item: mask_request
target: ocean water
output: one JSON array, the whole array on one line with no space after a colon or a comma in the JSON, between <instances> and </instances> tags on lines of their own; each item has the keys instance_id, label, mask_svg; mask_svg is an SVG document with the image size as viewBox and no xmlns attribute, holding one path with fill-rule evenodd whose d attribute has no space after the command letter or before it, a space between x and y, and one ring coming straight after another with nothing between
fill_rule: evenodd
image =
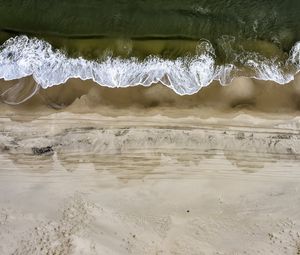
<instances>
[{"instance_id":1,"label":"ocean water","mask_svg":"<svg viewBox=\"0 0 300 255\"><path fill-rule=\"evenodd\" d=\"M0 0L0 79L13 80L32 76L38 87L46 88L65 83L69 78L79 78L83 80L92 80L100 85L109 87L148 86L155 83L162 83L180 95L192 95L216 80L224 85L229 83L236 77L250 77L261 80L272 81L281 84L286 84L293 80L300 68L300 0L256 0L250 1L236 0L68 0Z\"/></svg>"}]
</instances>

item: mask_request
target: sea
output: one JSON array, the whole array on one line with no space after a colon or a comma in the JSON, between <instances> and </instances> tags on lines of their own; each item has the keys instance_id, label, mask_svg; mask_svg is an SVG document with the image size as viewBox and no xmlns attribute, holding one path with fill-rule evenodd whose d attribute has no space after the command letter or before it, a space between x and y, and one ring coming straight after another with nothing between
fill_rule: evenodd
<instances>
[{"instance_id":1,"label":"sea","mask_svg":"<svg viewBox=\"0 0 300 255\"><path fill-rule=\"evenodd\" d=\"M179 95L192 95L216 81L223 85L228 84L237 77L248 77L259 80L270 81L283 85L292 81L300 70L300 0L139 0L0 0L0 79L7 81L16 80L31 76L38 87L43 89L64 84L71 78L78 78L84 80L91 80L100 85L112 88L120 88L134 86L149 86L160 83L171 89Z\"/></svg>"}]
</instances>

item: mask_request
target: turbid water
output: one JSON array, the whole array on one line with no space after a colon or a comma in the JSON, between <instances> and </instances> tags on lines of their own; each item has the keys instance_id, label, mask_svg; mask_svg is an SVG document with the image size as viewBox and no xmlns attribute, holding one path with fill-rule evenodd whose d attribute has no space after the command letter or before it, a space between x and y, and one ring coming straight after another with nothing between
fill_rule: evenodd
<instances>
[{"instance_id":1,"label":"turbid water","mask_svg":"<svg viewBox=\"0 0 300 255\"><path fill-rule=\"evenodd\" d=\"M83 0L23 1L19 0L5 1L1 0L0 5L0 39L3 44L0 51L0 78L7 80L17 79L32 75L38 85L45 88L64 83L70 78L90 79L101 85L112 87L125 87L139 85L148 86L154 83L162 83L181 95L197 93L202 87L210 85L215 79L222 84L228 84L235 77L245 76L263 80L270 80L280 84L285 84L291 81L300 68L300 2L296 0L275 1L265 0L246 1L218 0L211 1L203 0L159 0L130 0L111 1L105 0Z\"/></svg>"}]
</instances>

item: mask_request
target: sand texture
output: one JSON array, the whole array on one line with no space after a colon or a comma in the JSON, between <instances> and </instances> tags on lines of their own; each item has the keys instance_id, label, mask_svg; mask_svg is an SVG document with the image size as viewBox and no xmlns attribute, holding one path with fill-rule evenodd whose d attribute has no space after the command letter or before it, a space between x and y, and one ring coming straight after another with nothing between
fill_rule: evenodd
<instances>
[{"instance_id":1,"label":"sand texture","mask_svg":"<svg viewBox=\"0 0 300 255\"><path fill-rule=\"evenodd\" d=\"M300 118L284 116L268 119L242 112L229 118L209 118L203 119L192 116L173 118L161 115L108 117L98 114L79 114L62 111L32 118L29 112L13 116L6 113L2 114L0 123L0 254L32 255L57 254L156 254L213 254L217 255L248 254L300 254L300 194L299 190L300 172Z\"/></svg>"}]
</instances>

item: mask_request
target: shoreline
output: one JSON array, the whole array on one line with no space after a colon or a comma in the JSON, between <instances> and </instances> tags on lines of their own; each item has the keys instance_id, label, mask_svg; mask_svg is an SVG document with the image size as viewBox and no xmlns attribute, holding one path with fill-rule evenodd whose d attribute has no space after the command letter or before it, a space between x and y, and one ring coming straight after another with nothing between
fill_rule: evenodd
<instances>
[{"instance_id":1,"label":"shoreline","mask_svg":"<svg viewBox=\"0 0 300 255\"><path fill-rule=\"evenodd\" d=\"M67 83L45 89L40 88L34 81L32 77L23 78L19 80L7 81L0 80L0 89L1 101L5 103L1 107L0 111L15 112L30 112L40 115L64 111L76 113L98 113L102 115L106 115L119 116L132 114L137 116L145 114L149 116L160 114L173 117L190 115L203 118L228 116L229 117L234 116L242 112L252 115L258 114L266 117L277 114L297 116L300 109L300 74L293 81L286 85L282 85L269 81L261 81L243 77L234 79L228 86L222 86L217 81L202 89L197 94L180 96L167 87L161 84L155 84L149 87L136 86L125 88L110 88L98 85L91 81L83 81L79 79L70 79Z\"/></svg>"}]
</instances>

